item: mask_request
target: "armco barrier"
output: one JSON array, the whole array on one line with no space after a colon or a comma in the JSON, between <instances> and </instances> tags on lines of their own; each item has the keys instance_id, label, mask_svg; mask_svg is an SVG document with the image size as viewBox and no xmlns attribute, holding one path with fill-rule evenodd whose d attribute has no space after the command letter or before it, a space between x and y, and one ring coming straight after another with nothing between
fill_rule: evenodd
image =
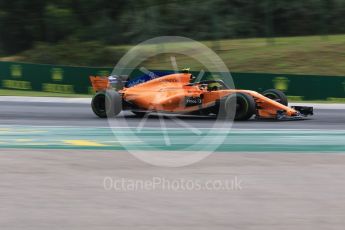
<instances>
[{"instance_id":1,"label":"armco barrier","mask_svg":"<svg viewBox=\"0 0 345 230\"><path fill-rule=\"evenodd\" d=\"M244 73L234 73L232 74L236 87L236 88L251 89L259 91L259 92L269 88L275 88L284 91L288 96L306 100L324 100L341 98L345 98L345 77L337 76L326 76L304 75L276 74L266 74Z\"/></svg>"},{"instance_id":2,"label":"armco barrier","mask_svg":"<svg viewBox=\"0 0 345 230\"><path fill-rule=\"evenodd\" d=\"M84 94L89 93L90 88L89 75L108 75L112 70L108 68L99 68L77 67L60 66L50 65L41 65L24 63L4 62L0 62L0 87L6 89L26 90L61 93L77 93Z\"/></svg>"},{"instance_id":3,"label":"armco barrier","mask_svg":"<svg viewBox=\"0 0 345 230\"><path fill-rule=\"evenodd\" d=\"M89 75L97 75L104 76L111 73L112 68L100 68L76 67L49 65L45 65L11 62L0 62L0 88L7 89L25 90L49 92L64 93L72 93L85 94L92 93L89 80ZM260 92L270 88L274 88L282 90L288 95L299 99L312 100L326 100L330 98L345 98L345 77L337 76L292 75L288 74L273 74L241 73L232 73L232 75L236 88L256 90ZM150 78L137 70L130 75L130 84L134 84ZM153 71L158 75L162 75L166 73L170 73L173 71ZM199 73L193 73L196 75Z\"/></svg>"}]
</instances>

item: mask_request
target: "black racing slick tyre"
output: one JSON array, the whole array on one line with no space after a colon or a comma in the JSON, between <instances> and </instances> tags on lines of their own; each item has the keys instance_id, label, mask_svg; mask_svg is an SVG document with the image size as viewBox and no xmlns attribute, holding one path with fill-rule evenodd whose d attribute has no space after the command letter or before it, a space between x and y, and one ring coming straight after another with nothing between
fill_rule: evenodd
<instances>
[{"instance_id":1,"label":"black racing slick tyre","mask_svg":"<svg viewBox=\"0 0 345 230\"><path fill-rule=\"evenodd\" d=\"M122 99L120 94L119 94L115 91L111 90L107 90L107 91L98 92L93 98L91 104L92 109L95 114L99 117L102 118L113 117L117 115L121 112L122 108Z\"/></svg>"},{"instance_id":2,"label":"black racing slick tyre","mask_svg":"<svg viewBox=\"0 0 345 230\"><path fill-rule=\"evenodd\" d=\"M270 89L265 91L261 94L264 95L266 97L286 106L288 106L288 99L286 95L281 91L276 89Z\"/></svg>"},{"instance_id":3,"label":"black racing slick tyre","mask_svg":"<svg viewBox=\"0 0 345 230\"><path fill-rule=\"evenodd\" d=\"M250 119L256 112L256 104L254 98L250 95L242 93L236 93L222 99L220 103L219 113L218 114L220 118L233 119L237 121L242 121Z\"/></svg>"}]
</instances>

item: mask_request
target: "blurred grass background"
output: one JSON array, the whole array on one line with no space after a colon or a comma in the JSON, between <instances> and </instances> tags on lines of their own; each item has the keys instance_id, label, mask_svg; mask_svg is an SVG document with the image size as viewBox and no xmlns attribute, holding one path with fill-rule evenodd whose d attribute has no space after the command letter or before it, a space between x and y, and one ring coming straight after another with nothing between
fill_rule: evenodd
<instances>
[{"instance_id":1,"label":"blurred grass background","mask_svg":"<svg viewBox=\"0 0 345 230\"><path fill-rule=\"evenodd\" d=\"M274 39L274 44L267 44L266 38L239 39L223 40L214 41L207 41L203 43L214 50L220 56L231 72L252 72L275 73L307 74L316 75L334 75L345 76L345 35L334 35L325 37L316 36L286 37ZM150 59L145 62L146 66L153 69L171 69L171 63L170 59L171 55L175 56L181 67L190 67L194 70L199 70L203 68L201 64L193 60L186 56L173 54L168 54ZM168 46L176 46L175 50L179 50L179 44L169 43L159 47L149 46L147 52L149 52L153 49L163 49ZM111 47L117 52L131 48L127 46Z\"/></svg>"},{"instance_id":2,"label":"blurred grass background","mask_svg":"<svg viewBox=\"0 0 345 230\"><path fill-rule=\"evenodd\" d=\"M289 37L275 38L273 44L267 43L266 38L234 39L226 39L214 41L204 41L203 43L215 51L223 60L231 72L237 72L289 73L294 74L334 75L345 76L345 35L331 35L326 37L318 36L311 36ZM102 66L106 66L111 67L115 65L117 60L127 52L133 46L129 45L109 46L103 46L96 42L87 42L81 43L74 41L59 43L55 45L39 45L33 49L24 52L14 56L4 57L0 60L29 62L40 63L49 63L71 65ZM189 67L193 70L199 70L203 68L201 64L186 56L174 54L164 54L147 60L145 63L146 68L155 69L172 69L170 57L175 55L180 68ZM176 51L180 50L181 44L175 43L167 43L156 45L147 45L142 50L149 54L159 49L166 49L173 46Z\"/></svg>"}]
</instances>

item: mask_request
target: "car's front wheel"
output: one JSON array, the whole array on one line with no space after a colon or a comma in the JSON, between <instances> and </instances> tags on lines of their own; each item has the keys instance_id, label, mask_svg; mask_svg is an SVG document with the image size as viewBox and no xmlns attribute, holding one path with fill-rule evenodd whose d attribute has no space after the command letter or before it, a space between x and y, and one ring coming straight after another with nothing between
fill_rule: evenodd
<instances>
[{"instance_id":1,"label":"car's front wheel","mask_svg":"<svg viewBox=\"0 0 345 230\"><path fill-rule=\"evenodd\" d=\"M270 89L265 91L261 94L264 95L266 97L286 106L288 106L288 99L286 95L281 91L276 89Z\"/></svg>"},{"instance_id":2,"label":"car's front wheel","mask_svg":"<svg viewBox=\"0 0 345 230\"><path fill-rule=\"evenodd\" d=\"M229 119L233 119L239 121L247 120L249 119L255 114L256 110L256 104L254 98L250 95L242 93L236 93L228 96L222 99L220 103L220 106L218 114L219 117Z\"/></svg>"}]
</instances>

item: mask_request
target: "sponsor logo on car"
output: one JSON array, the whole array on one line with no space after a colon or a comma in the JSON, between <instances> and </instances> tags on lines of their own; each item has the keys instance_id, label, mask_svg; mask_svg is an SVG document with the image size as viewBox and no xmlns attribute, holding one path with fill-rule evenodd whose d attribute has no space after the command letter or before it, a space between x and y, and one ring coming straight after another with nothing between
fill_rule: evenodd
<instances>
[{"instance_id":1,"label":"sponsor logo on car","mask_svg":"<svg viewBox=\"0 0 345 230\"><path fill-rule=\"evenodd\" d=\"M185 102L186 106L190 106L201 105L202 103L202 99L199 97L185 97Z\"/></svg>"}]
</instances>

